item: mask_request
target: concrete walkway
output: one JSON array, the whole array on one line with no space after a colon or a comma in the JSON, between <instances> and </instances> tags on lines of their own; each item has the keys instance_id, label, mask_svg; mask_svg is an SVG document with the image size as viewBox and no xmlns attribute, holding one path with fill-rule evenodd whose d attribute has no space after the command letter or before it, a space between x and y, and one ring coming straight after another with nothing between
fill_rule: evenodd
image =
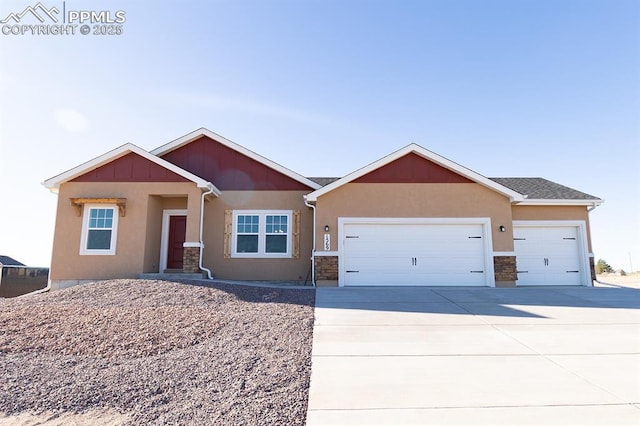
<instances>
[{"instance_id":1,"label":"concrete walkway","mask_svg":"<svg viewBox=\"0 0 640 426\"><path fill-rule=\"evenodd\" d=\"M505 289L479 288L318 288L316 301L311 380L307 425L550 425L640 425L640 290L628 288L579 288L557 287Z\"/></svg>"}]
</instances>

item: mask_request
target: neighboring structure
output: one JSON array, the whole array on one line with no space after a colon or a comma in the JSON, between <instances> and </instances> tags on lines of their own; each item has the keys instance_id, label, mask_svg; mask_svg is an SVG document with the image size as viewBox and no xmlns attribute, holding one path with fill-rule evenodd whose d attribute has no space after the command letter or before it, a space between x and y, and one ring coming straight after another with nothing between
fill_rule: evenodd
<instances>
[{"instance_id":1,"label":"neighboring structure","mask_svg":"<svg viewBox=\"0 0 640 426\"><path fill-rule=\"evenodd\" d=\"M0 255L0 298L6 298L20 296L38 290L47 287L49 268L29 267L18 261L8 256Z\"/></svg>"},{"instance_id":2,"label":"neighboring structure","mask_svg":"<svg viewBox=\"0 0 640 426\"><path fill-rule=\"evenodd\" d=\"M603 200L541 178L488 178L414 144L405 147L342 178L306 178L208 130L200 129L149 152L129 143L44 182L45 186L59 194L51 274L52 289L92 280L135 276L146 273L214 271L216 278L234 280L312 281L322 285L434 285L501 286L556 284L590 286L594 277L588 213Z\"/></svg>"},{"instance_id":3,"label":"neighboring structure","mask_svg":"<svg viewBox=\"0 0 640 426\"><path fill-rule=\"evenodd\" d=\"M8 256L2 255L0 255L0 267L5 266L25 266L24 264Z\"/></svg>"}]
</instances>

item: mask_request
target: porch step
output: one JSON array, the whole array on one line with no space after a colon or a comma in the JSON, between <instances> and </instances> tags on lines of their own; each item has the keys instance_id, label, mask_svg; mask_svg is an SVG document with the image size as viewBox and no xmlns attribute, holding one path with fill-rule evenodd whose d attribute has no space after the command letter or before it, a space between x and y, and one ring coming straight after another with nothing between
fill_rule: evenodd
<instances>
[{"instance_id":1,"label":"porch step","mask_svg":"<svg viewBox=\"0 0 640 426\"><path fill-rule=\"evenodd\" d=\"M206 272L194 273L180 273L182 272L175 273L144 273L138 274L138 279L161 280L183 280L196 279L200 280L203 279L207 279Z\"/></svg>"}]
</instances>

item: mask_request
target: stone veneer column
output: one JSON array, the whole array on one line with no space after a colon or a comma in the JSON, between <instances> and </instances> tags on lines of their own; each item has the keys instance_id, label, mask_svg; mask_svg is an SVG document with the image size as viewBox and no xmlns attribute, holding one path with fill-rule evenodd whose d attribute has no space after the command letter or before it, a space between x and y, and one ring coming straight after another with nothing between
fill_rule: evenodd
<instances>
[{"instance_id":1,"label":"stone veneer column","mask_svg":"<svg viewBox=\"0 0 640 426\"><path fill-rule=\"evenodd\" d=\"M494 270L496 285L496 287L515 287L517 279L516 256L494 256Z\"/></svg>"},{"instance_id":2,"label":"stone veneer column","mask_svg":"<svg viewBox=\"0 0 640 426\"><path fill-rule=\"evenodd\" d=\"M314 259L315 281L317 286L337 286L338 282L338 256L315 256Z\"/></svg>"},{"instance_id":3,"label":"stone veneer column","mask_svg":"<svg viewBox=\"0 0 640 426\"><path fill-rule=\"evenodd\" d=\"M595 258L590 256L589 259L590 266L590 270L592 285L593 283L593 281L597 280L596 272L595 267Z\"/></svg>"},{"instance_id":4,"label":"stone veneer column","mask_svg":"<svg viewBox=\"0 0 640 426\"><path fill-rule=\"evenodd\" d=\"M183 260L183 273L196 273L200 272L199 263L199 257L200 247L184 247Z\"/></svg>"}]
</instances>

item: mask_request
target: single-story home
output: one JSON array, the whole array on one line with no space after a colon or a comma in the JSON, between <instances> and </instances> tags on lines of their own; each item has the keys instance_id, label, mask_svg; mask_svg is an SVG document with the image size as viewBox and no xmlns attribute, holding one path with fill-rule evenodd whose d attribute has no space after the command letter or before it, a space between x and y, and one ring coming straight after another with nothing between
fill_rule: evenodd
<instances>
[{"instance_id":1,"label":"single-story home","mask_svg":"<svg viewBox=\"0 0 640 426\"><path fill-rule=\"evenodd\" d=\"M409 285L507 287L533 285L591 285L595 276L589 224L589 212L604 201L598 198L542 178L489 178L413 143L341 178L311 178L303 176L206 129L199 129L149 152L133 144L126 144L43 182L46 188L59 194L50 278L53 289L101 279L133 278L145 273L200 273L223 280L260 280L312 282L318 285L350 286Z\"/></svg>"}]
</instances>

